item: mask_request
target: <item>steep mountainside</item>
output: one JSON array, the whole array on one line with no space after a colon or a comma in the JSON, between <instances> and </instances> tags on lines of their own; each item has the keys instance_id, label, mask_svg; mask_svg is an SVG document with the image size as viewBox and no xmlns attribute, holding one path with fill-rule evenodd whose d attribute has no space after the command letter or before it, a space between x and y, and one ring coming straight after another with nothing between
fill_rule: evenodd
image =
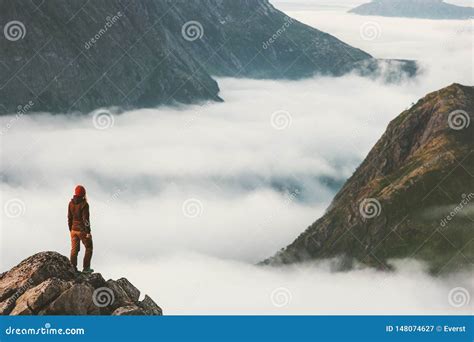
<instances>
[{"instance_id":1,"label":"steep mountainside","mask_svg":"<svg viewBox=\"0 0 474 342\"><path fill-rule=\"evenodd\" d=\"M12 1L0 0L0 12L10 39L2 36L0 40L1 61L0 66L0 104L0 112L11 112L31 101L33 102L32 111L70 112L75 111L87 112L102 106L117 106L146 107L162 103L187 102L210 99L218 100L218 85L210 76L183 47L187 42L163 25L160 17L178 11L164 1L125 2L112 0L94 1L79 0L75 1L57 0L38 2L27 0ZM6 28L11 19L20 23ZM22 32L26 33L23 39L19 38Z\"/></svg>"},{"instance_id":2,"label":"steep mountainside","mask_svg":"<svg viewBox=\"0 0 474 342\"><path fill-rule=\"evenodd\" d=\"M314 223L291 244L272 258L263 263L291 263L310 259L344 256L346 261L356 260L378 267L386 267L388 258L418 258L428 262L433 272L447 271L465 265L472 265L474 258L474 128L473 120L474 88L455 84L429 94L392 121L383 135L362 163L336 196L324 216Z\"/></svg>"},{"instance_id":3,"label":"steep mountainside","mask_svg":"<svg viewBox=\"0 0 474 342\"><path fill-rule=\"evenodd\" d=\"M146 294L143 300L139 301L140 291L136 288L125 278L105 281L101 275L97 273L86 275L76 271L67 258L55 252L42 252L29 257L7 272L0 274L0 315L138 315L162 315L162 309Z\"/></svg>"},{"instance_id":4,"label":"steep mountainside","mask_svg":"<svg viewBox=\"0 0 474 342\"><path fill-rule=\"evenodd\" d=\"M446 3L441 0L375 0L369 3L361 5L349 11L350 12L363 15L370 15L396 17L427 18L428 19L466 19L474 17L474 8L458 6Z\"/></svg>"},{"instance_id":5,"label":"steep mountainside","mask_svg":"<svg viewBox=\"0 0 474 342\"><path fill-rule=\"evenodd\" d=\"M365 74L378 73L378 62L368 54L344 43L332 36L300 23L277 10L266 0L259 1L249 0L157 0L128 2L117 0L90 1L86 0L12 1L0 0L3 34L0 38L0 113L45 111L54 112L88 112L101 107L148 107L160 104L187 103L202 100L220 100L218 85L210 75L264 78L294 78L307 77L318 73L339 75L356 69ZM396 73L413 75L416 71L416 63L408 61L397 61Z\"/></svg>"}]
</instances>

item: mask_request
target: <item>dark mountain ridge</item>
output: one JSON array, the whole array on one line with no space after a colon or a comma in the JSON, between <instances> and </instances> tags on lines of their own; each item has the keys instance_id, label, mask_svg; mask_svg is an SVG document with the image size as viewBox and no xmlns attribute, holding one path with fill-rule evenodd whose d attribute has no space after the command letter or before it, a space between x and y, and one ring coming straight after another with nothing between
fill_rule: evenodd
<instances>
[{"instance_id":1,"label":"dark mountain ridge","mask_svg":"<svg viewBox=\"0 0 474 342\"><path fill-rule=\"evenodd\" d=\"M395 17L422 18L429 19L468 19L474 17L474 8L470 7L464 7L446 3L442 0L375 0L369 3L363 4L349 11L361 15L369 15Z\"/></svg>"},{"instance_id":2,"label":"dark mountain ridge","mask_svg":"<svg viewBox=\"0 0 474 342\"><path fill-rule=\"evenodd\" d=\"M292 243L275 256L266 260L265 264L293 263L307 260L343 256L350 263L357 261L373 266L384 268L388 267L387 260L395 258L416 258L427 262L432 272L441 272L472 265L474 258L474 130L473 120L474 87L454 84L448 87L427 95L391 122L386 131L361 164L335 197L325 215L310 226Z\"/></svg>"},{"instance_id":3,"label":"dark mountain ridge","mask_svg":"<svg viewBox=\"0 0 474 342\"><path fill-rule=\"evenodd\" d=\"M209 101L220 101L218 84L211 75L237 77L296 79L317 74L339 75L356 70L364 75L377 74L379 62L368 54L350 46L330 35L296 21L273 7L268 1L233 0L160 0L133 2L114 0L91 1L83 0L16 1L0 0L4 34L0 40L0 114L19 112L26 113L44 111L56 113L87 112L103 107L136 108L153 107L157 105ZM414 75L417 69L416 64L410 61L400 61L392 78L402 75Z\"/></svg>"}]
</instances>

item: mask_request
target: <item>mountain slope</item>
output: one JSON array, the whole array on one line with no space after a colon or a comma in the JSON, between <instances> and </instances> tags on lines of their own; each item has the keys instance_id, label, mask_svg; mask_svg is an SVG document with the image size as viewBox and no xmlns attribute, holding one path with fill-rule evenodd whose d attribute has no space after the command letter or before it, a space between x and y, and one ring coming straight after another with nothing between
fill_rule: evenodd
<instances>
[{"instance_id":1,"label":"mountain slope","mask_svg":"<svg viewBox=\"0 0 474 342\"><path fill-rule=\"evenodd\" d=\"M424 18L431 19L468 19L474 16L474 8L458 6L446 3L441 0L375 0L369 3L363 4L349 11L361 15L370 15L394 17Z\"/></svg>"},{"instance_id":2,"label":"mountain slope","mask_svg":"<svg viewBox=\"0 0 474 342\"><path fill-rule=\"evenodd\" d=\"M144 299L139 301L140 291L136 288L125 278L105 281L99 273L87 275L77 272L67 258L55 252L40 252L28 258L7 272L0 274L0 315L138 315L162 315L162 310L151 298L145 295Z\"/></svg>"},{"instance_id":3,"label":"mountain slope","mask_svg":"<svg viewBox=\"0 0 474 342\"><path fill-rule=\"evenodd\" d=\"M238 77L271 78L295 78L308 77L317 73L339 75L355 70L365 74L378 74L378 61L365 52L350 46L330 35L300 23L277 10L266 0L193 0L124 2L119 0L90 1L86 0L14 1L0 0L4 36L0 37L0 113L49 111L54 113L73 112L89 112L100 107L143 108L163 104L186 103L209 100L220 101L218 85L211 75ZM416 74L416 63L409 61L398 61L395 65L395 75Z\"/></svg>"},{"instance_id":4,"label":"mountain slope","mask_svg":"<svg viewBox=\"0 0 474 342\"><path fill-rule=\"evenodd\" d=\"M5 21L11 20L20 21L24 29L19 24L10 26L10 40L3 37L0 41L1 58L0 69L0 97L4 112L16 111L17 107L32 101L34 111L68 112L77 111L87 112L102 106L146 107L158 104L179 102L186 103L198 100L218 100L218 85L207 72L201 69L193 57L182 46L186 41L177 39L175 34L161 24L159 20L162 14L174 9L164 1L149 1L128 4L120 1L105 0L100 2L55 0L36 3L28 0L11 1L0 0L0 10ZM24 39L17 39L19 32L25 32Z\"/></svg>"},{"instance_id":5,"label":"mountain slope","mask_svg":"<svg viewBox=\"0 0 474 342\"><path fill-rule=\"evenodd\" d=\"M427 95L391 122L386 131L359 167L335 197L326 214L314 223L291 244L275 256L263 263L291 263L316 258L327 258L346 255L348 261L356 260L378 267L387 267L386 260L392 258L418 258L428 262L433 272L445 271L467 264L472 265L474 254L474 130L473 124L474 88L455 84Z\"/></svg>"},{"instance_id":6,"label":"mountain slope","mask_svg":"<svg viewBox=\"0 0 474 342\"><path fill-rule=\"evenodd\" d=\"M266 0L262 1L245 0L233 1L210 0L204 1L189 1L179 0L174 3L181 8L182 20L170 20L166 16L167 26L179 31L186 18L192 18L201 24L203 36L187 46L192 54L203 64L204 68L214 75L237 77L268 78L294 78L307 77L317 73L338 74L342 68L360 61L372 59L370 55L361 50L348 45L328 34L303 24L279 11ZM207 11L201 10L204 3Z\"/></svg>"}]
</instances>

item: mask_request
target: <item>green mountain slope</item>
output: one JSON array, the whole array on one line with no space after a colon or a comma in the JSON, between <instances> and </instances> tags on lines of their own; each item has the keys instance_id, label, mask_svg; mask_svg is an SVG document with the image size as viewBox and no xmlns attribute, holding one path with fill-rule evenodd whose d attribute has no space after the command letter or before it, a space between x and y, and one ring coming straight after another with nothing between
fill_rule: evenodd
<instances>
[{"instance_id":1,"label":"green mountain slope","mask_svg":"<svg viewBox=\"0 0 474 342\"><path fill-rule=\"evenodd\" d=\"M311 225L292 243L264 264L292 263L311 259L344 256L351 262L355 260L377 267L387 267L387 260L393 258L416 258L426 261L433 272L442 272L472 264L474 257L474 139L473 111L474 107L474 88L455 84L427 95L391 122L386 131L362 163L336 196L324 216Z\"/></svg>"}]
</instances>

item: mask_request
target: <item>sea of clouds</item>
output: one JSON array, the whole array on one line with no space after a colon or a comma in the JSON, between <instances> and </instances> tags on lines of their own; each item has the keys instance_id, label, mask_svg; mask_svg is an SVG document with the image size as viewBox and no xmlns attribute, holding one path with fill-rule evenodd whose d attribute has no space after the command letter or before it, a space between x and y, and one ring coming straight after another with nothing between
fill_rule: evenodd
<instances>
[{"instance_id":1,"label":"sea of clouds","mask_svg":"<svg viewBox=\"0 0 474 342\"><path fill-rule=\"evenodd\" d=\"M425 94L453 83L473 84L472 53L472 21L439 21L356 16L345 12L355 1L338 1L342 6L326 7L323 2L286 8L284 2L274 2L293 17L326 32L377 57L417 59L424 70L417 78L396 84L350 75L338 78L318 77L301 81L272 81L237 79L218 79L224 102L169 108L135 110L111 117L46 115L1 116L1 202L3 206L1 236L1 272L40 250L55 250L67 255L70 247L65 212L75 184L84 184L88 191L94 242L94 267L108 278L126 277L160 304L168 314L392 314L465 313L472 309L472 301L459 304L459 287L463 298L468 299L473 291L471 273L434 278L425 272L425 266L415 260L394 261L398 271L387 273L364 268L333 274L330 261L276 268L263 268L254 265L288 244L309 225L322 215L339 187L352 173L384 131L389 122Z\"/></svg>"}]
</instances>

